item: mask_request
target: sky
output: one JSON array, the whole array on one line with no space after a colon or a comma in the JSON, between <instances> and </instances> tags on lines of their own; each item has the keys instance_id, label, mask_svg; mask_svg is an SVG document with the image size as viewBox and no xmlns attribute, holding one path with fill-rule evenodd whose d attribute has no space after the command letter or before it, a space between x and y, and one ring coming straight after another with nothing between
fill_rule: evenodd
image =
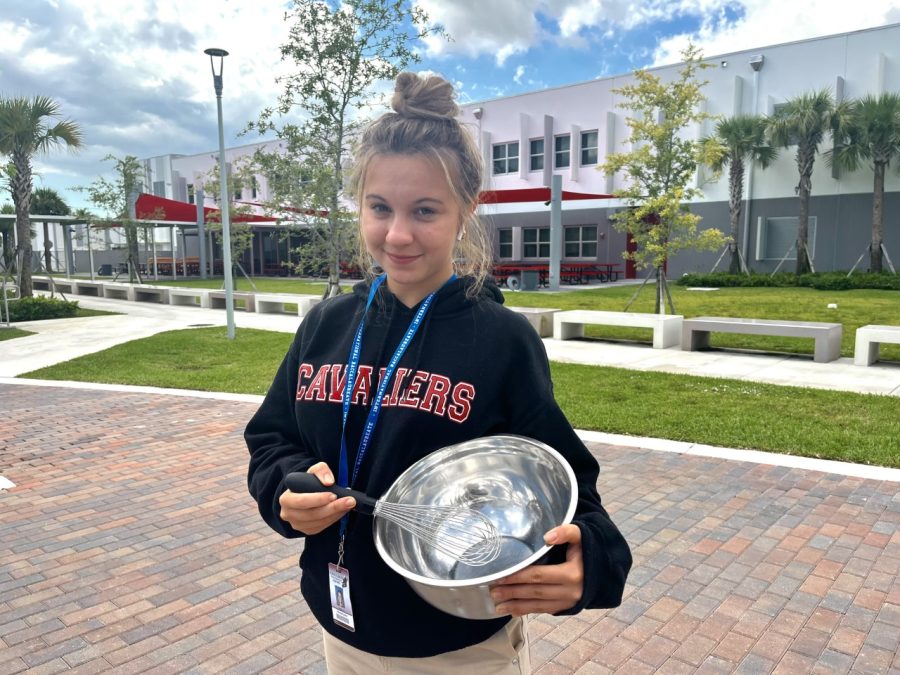
<instances>
[{"instance_id":1,"label":"sky","mask_svg":"<svg viewBox=\"0 0 900 675\"><path fill-rule=\"evenodd\" d=\"M72 208L89 206L85 194L72 189L112 175L108 156L214 153L218 147L217 113L207 46L229 50L224 65L223 111L226 147L259 142L259 135L240 133L264 108L274 105L281 90L277 78L291 73L291 62L282 61L280 51L291 24L285 21L287 0L0 0L0 97L47 95L59 102L63 116L81 124L86 144L78 153L57 150L35 159L35 187L55 188ZM417 46L421 61L414 69L441 73L456 85L460 102L471 102L630 72L637 68L678 62L680 50L691 40L709 56L900 22L900 0L817 0L811 4L779 0L414 0L432 21L441 23L451 40L429 38ZM12 201L7 193L0 190L0 204Z\"/></svg>"}]
</instances>

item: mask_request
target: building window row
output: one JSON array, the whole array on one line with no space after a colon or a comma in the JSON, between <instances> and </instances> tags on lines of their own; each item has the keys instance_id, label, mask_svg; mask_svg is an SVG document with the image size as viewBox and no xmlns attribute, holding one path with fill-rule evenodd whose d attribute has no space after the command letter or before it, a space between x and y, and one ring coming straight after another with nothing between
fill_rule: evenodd
<instances>
[{"instance_id":1,"label":"building window row","mask_svg":"<svg viewBox=\"0 0 900 675\"><path fill-rule=\"evenodd\" d=\"M568 259L583 258L596 260L598 252L598 227L594 225L580 225L564 227L564 257ZM550 228L542 228L522 228L522 259L528 259L550 258ZM513 236L513 229L498 229L498 259L514 259Z\"/></svg>"},{"instance_id":2,"label":"building window row","mask_svg":"<svg viewBox=\"0 0 900 675\"><path fill-rule=\"evenodd\" d=\"M493 175L517 173L519 169L519 142L507 142L493 145ZM598 164L598 131L581 132L581 146L580 166L586 166ZM563 134L554 137L553 158L553 167L557 169L568 168L571 164L571 134ZM544 139L538 138L529 140L528 166L530 171L543 171L545 164L545 154Z\"/></svg>"}]
</instances>

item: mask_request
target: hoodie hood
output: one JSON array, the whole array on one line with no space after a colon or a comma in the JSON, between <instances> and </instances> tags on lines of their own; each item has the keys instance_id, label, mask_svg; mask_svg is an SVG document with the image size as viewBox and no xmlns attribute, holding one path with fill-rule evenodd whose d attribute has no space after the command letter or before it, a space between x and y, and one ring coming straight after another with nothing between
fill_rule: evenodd
<instances>
[{"instance_id":1,"label":"hoodie hood","mask_svg":"<svg viewBox=\"0 0 900 675\"><path fill-rule=\"evenodd\" d=\"M495 302L499 304L504 304L504 297L501 291L490 279L486 279L476 295L468 298L467 291L476 281L471 277L467 276L458 278L441 288L429 313L442 317L455 314L468 309L476 302ZM385 284L381 285L376 295L375 303L381 303L384 310L390 313L395 312L401 315L415 312L418 306L408 308L396 299ZM353 285L353 293L365 303L372 281L366 280Z\"/></svg>"}]
</instances>

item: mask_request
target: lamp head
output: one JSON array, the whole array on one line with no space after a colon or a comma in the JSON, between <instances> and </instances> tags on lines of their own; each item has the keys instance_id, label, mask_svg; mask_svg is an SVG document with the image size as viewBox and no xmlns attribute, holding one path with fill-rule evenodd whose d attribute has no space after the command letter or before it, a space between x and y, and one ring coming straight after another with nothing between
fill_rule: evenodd
<instances>
[{"instance_id":1,"label":"lamp head","mask_svg":"<svg viewBox=\"0 0 900 675\"><path fill-rule=\"evenodd\" d=\"M209 48L205 50L204 49L204 53L212 57L223 57L228 56L229 52L225 50L217 48Z\"/></svg>"},{"instance_id":2,"label":"lamp head","mask_svg":"<svg viewBox=\"0 0 900 675\"><path fill-rule=\"evenodd\" d=\"M750 57L749 63L754 72L758 72L762 67L764 63L764 55L754 55Z\"/></svg>"}]
</instances>

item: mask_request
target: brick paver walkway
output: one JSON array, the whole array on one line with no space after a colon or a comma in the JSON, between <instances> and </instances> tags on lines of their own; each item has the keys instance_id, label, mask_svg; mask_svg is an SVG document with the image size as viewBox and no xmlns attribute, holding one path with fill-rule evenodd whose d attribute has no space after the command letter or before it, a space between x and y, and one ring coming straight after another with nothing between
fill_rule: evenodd
<instances>
[{"instance_id":1,"label":"brick paver walkway","mask_svg":"<svg viewBox=\"0 0 900 675\"><path fill-rule=\"evenodd\" d=\"M291 672L324 673L319 631L298 594L298 543L280 540L263 525L244 487L246 451L239 434L255 405L219 400L0 385L0 472L18 485L0 496L0 672ZM897 484L781 468L594 444L602 465L600 492L634 548L635 563L624 604L616 610L586 612L573 618L537 617L532 623L532 659L540 673L743 672L900 673L900 499Z\"/></svg>"}]
</instances>

